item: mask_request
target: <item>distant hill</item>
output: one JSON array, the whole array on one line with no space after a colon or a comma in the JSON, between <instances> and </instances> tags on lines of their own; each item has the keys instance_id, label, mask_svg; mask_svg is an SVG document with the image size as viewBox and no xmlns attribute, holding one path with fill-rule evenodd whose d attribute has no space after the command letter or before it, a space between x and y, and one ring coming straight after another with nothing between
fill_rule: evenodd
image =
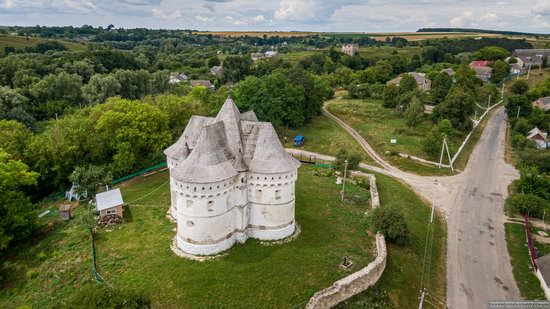
<instances>
[{"instance_id":1,"label":"distant hill","mask_svg":"<svg viewBox=\"0 0 550 309\"><path fill-rule=\"evenodd\" d=\"M0 56L4 56L4 48L10 46L8 47L13 47L16 49L23 49L26 47L35 47L38 43L52 41L44 38L26 37L7 35L0 35ZM67 49L75 51L80 51L87 49L85 44L70 42L62 40L56 40L64 45Z\"/></svg>"},{"instance_id":2,"label":"distant hill","mask_svg":"<svg viewBox=\"0 0 550 309\"><path fill-rule=\"evenodd\" d=\"M535 36L535 35L539 36L541 35L546 36L550 36L550 34L533 33L521 32L510 31L492 30L479 29L461 28L422 28L416 31L419 32L465 32L486 33L490 34L513 35L531 35Z\"/></svg>"}]
</instances>

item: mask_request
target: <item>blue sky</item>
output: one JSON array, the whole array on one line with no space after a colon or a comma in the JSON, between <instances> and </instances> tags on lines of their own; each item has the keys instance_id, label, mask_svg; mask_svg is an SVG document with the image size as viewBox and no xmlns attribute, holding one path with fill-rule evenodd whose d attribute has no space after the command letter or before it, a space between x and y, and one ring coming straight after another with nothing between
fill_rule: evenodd
<instances>
[{"instance_id":1,"label":"blue sky","mask_svg":"<svg viewBox=\"0 0 550 309\"><path fill-rule=\"evenodd\" d=\"M268 0L258 1L236 0L186 0L182 1L168 0L0 0L0 25L70 25L79 26L84 24L106 26L111 23L118 27L130 28L135 27L212 30L281 30L378 32L399 31L414 31L422 27L462 27L550 33L550 0L515 1L503 0L497 1L475 0L293 0Z\"/></svg>"}]
</instances>

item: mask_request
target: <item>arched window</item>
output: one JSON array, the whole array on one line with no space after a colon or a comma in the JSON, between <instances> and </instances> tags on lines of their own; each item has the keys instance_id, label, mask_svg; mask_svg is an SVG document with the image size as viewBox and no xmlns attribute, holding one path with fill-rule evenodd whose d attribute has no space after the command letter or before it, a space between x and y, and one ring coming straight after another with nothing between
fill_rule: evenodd
<instances>
[{"instance_id":1,"label":"arched window","mask_svg":"<svg viewBox=\"0 0 550 309\"><path fill-rule=\"evenodd\" d=\"M275 199L279 200L280 198L281 200L281 190L275 190Z\"/></svg>"},{"instance_id":2,"label":"arched window","mask_svg":"<svg viewBox=\"0 0 550 309\"><path fill-rule=\"evenodd\" d=\"M259 190L256 190L255 198L257 199L261 199L262 194L262 190L258 189Z\"/></svg>"},{"instance_id":3,"label":"arched window","mask_svg":"<svg viewBox=\"0 0 550 309\"><path fill-rule=\"evenodd\" d=\"M186 206L187 210L190 210L188 211L192 210L193 202L192 200L187 200L186 202Z\"/></svg>"},{"instance_id":4,"label":"arched window","mask_svg":"<svg viewBox=\"0 0 550 309\"><path fill-rule=\"evenodd\" d=\"M207 208L208 212L213 212L214 210L214 202L212 201L208 201L207 204Z\"/></svg>"},{"instance_id":5,"label":"arched window","mask_svg":"<svg viewBox=\"0 0 550 309\"><path fill-rule=\"evenodd\" d=\"M192 228L194 227L194 225L193 221L190 221L190 220L186 222L187 227Z\"/></svg>"}]
</instances>

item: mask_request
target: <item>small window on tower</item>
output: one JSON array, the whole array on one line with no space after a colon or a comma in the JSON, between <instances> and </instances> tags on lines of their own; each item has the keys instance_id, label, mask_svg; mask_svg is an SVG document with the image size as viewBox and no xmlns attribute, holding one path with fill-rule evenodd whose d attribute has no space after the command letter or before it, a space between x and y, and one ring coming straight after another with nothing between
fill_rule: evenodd
<instances>
[{"instance_id":1,"label":"small window on tower","mask_svg":"<svg viewBox=\"0 0 550 309\"><path fill-rule=\"evenodd\" d=\"M275 190L275 199L281 199L281 190Z\"/></svg>"},{"instance_id":2,"label":"small window on tower","mask_svg":"<svg viewBox=\"0 0 550 309\"><path fill-rule=\"evenodd\" d=\"M261 199L262 194L262 190L258 190L260 189L256 190L255 198L257 199Z\"/></svg>"},{"instance_id":3,"label":"small window on tower","mask_svg":"<svg viewBox=\"0 0 550 309\"><path fill-rule=\"evenodd\" d=\"M192 210L193 202L192 200L187 200L186 202L186 206L187 210Z\"/></svg>"},{"instance_id":4,"label":"small window on tower","mask_svg":"<svg viewBox=\"0 0 550 309\"><path fill-rule=\"evenodd\" d=\"M207 208L208 212L213 212L214 210L214 202L212 201L208 201L207 204Z\"/></svg>"}]
</instances>

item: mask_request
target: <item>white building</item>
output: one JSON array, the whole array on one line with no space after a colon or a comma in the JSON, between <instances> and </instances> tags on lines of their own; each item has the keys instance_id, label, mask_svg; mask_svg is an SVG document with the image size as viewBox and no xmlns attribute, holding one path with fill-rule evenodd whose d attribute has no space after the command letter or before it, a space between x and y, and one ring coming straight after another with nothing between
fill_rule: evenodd
<instances>
[{"instance_id":1,"label":"white building","mask_svg":"<svg viewBox=\"0 0 550 309\"><path fill-rule=\"evenodd\" d=\"M169 83L172 84L182 83L187 81L188 79L188 77L183 73L170 73L169 79Z\"/></svg>"},{"instance_id":2,"label":"white building","mask_svg":"<svg viewBox=\"0 0 550 309\"><path fill-rule=\"evenodd\" d=\"M359 45L357 44L343 44L342 47L342 53L344 53L350 56L352 56L356 55L359 51Z\"/></svg>"},{"instance_id":3,"label":"white building","mask_svg":"<svg viewBox=\"0 0 550 309\"><path fill-rule=\"evenodd\" d=\"M285 152L271 123L259 122L253 111L241 114L230 97L222 107L216 118L197 116L192 117L179 140L165 151L170 172L171 202L170 213L177 222L176 244L179 249L189 254L202 255L212 255L228 249L237 242L244 243L248 237L264 240L273 240L282 239L292 235L295 230L295 183L300 162Z\"/></svg>"}]
</instances>

